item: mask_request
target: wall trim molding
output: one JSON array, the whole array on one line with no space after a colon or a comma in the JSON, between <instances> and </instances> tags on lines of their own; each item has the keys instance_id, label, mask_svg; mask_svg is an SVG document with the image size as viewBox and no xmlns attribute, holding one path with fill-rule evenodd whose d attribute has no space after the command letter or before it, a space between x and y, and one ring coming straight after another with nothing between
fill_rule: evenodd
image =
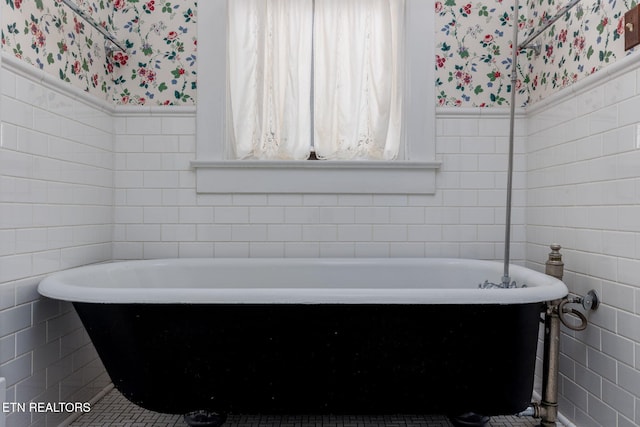
<instances>
[{"instance_id":1,"label":"wall trim molding","mask_svg":"<svg viewBox=\"0 0 640 427\"><path fill-rule=\"evenodd\" d=\"M98 109L109 114L113 114L115 106L105 99L101 99L82 90L18 58L6 52L0 52L0 63L3 69L10 71L19 76L24 77L47 88L84 103L91 107Z\"/></svg>"},{"instance_id":2,"label":"wall trim molding","mask_svg":"<svg viewBox=\"0 0 640 427\"><path fill-rule=\"evenodd\" d=\"M453 118L459 119L467 117L476 119L481 117L494 118L508 118L510 115L510 109L501 107L500 108L488 107L436 107L436 118L440 119ZM526 108L516 108L515 114L516 118L525 118L527 113Z\"/></svg>"},{"instance_id":3,"label":"wall trim molding","mask_svg":"<svg viewBox=\"0 0 640 427\"><path fill-rule=\"evenodd\" d=\"M171 115L195 115L197 110L196 105L186 106L163 106L153 105L145 106L117 105L106 99L100 99L10 54L6 52L0 52L0 63L3 68L82 102L90 106L101 110L115 117L130 116ZM640 54L631 54L620 60L573 84L560 90L547 98L524 107L516 107L516 117L525 118L564 100L569 96L575 96L586 92L608 81L640 67ZM479 107L435 107L436 118L491 117L509 117L509 108Z\"/></svg>"}]
</instances>

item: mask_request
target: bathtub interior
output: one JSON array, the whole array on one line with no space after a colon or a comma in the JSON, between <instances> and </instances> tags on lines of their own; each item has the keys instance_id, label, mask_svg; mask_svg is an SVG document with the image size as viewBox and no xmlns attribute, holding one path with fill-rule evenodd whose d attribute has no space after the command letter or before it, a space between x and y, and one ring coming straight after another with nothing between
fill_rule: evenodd
<instances>
[{"instance_id":1,"label":"bathtub interior","mask_svg":"<svg viewBox=\"0 0 640 427\"><path fill-rule=\"evenodd\" d=\"M81 267L51 275L40 284L39 291L45 296L69 301L127 303L366 303L523 303L548 301L560 298L568 293L563 283L551 277L520 266L511 266L511 278L520 286L516 289L479 289L479 285L485 281L500 283L503 265L497 262L461 259L166 259L162 260L127 261Z\"/></svg>"}]
</instances>

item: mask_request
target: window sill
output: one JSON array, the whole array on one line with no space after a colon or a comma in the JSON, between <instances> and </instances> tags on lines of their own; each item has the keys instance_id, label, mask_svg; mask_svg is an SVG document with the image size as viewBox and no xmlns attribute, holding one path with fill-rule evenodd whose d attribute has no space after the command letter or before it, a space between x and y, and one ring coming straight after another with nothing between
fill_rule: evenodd
<instances>
[{"instance_id":1,"label":"window sill","mask_svg":"<svg viewBox=\"0 0 640 427\"><path fill-rule=\"evenodd\" d=\"M230 161L208 160L193 160L190 165L197 171L197 193L326 193L349 194L435 194L435 174L441 162L393 161L268 161L242 160Z\"/></svg>"}]
</instances>

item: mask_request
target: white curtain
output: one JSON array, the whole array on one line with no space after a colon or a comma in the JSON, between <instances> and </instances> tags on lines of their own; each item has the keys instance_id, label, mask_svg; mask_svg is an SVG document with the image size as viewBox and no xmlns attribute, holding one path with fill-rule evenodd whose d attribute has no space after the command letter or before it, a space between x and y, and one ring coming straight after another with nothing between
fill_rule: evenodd
<instances>
[{"instance_id":1,"label":"white curtain","mask_svg":"<svg viewBox=\"0 0 640 427\"><path fill-rule=\"evenodd\" d=\"M317 157L325 159L394 159L399 151L401 127L404 0L229 0L229 47L228 58L230 129L234 157L268 159L306 159L311 149L311 134Z\"/></svg>"},{"instance_id":2,"label":"white curtain","mask_svg":"<svg viewBox=\"0 0 640 427\"><path fill-rule=\"evenodd\" d=\"M402 105L403 22L404 0L316 0L314 30L314 143L318 158L337 159L392 159L397 156L400 142Z\"/></svg>"},{"instance_id":3,"label":"white curtain","mask_svg":"<svg viewBox=\"0 0 640 427\"><path fill-rule=\"evenodd\" d=\"M312 17L312 0L229 0L228 5L228 51L229 125L231 144L235 158L286 159L306 159L310 151L310 116Z\"/></svg>"}]
</instances>

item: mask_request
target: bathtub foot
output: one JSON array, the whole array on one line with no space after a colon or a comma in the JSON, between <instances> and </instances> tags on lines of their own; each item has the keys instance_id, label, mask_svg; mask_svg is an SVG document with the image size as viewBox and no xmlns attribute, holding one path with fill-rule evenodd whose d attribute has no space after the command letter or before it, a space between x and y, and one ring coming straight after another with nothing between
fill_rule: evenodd
<instances>
[{"instance_id":1,"label":"bathtub foot","mask_svg":"<svg viewBox=\"0 0 640 427\"><path fill-rule=\"evenodd\" d=\"M226 414L220 414L215 412L205 411L194 411L184 415L184 420L187 425L191 427L219 427L223 425L226 420Z\"/></svg>"},{"instance_id":2,"label":"bathtub foot","mask_svg":"<svg viewBox=\"0 0 640 427\"><path fill-rule=\"evenodd\" d=\"M450 416L449 418L452 424L456 427L483 427L489 424L490 418L491 417L479 414L469 412L464 414L456 416Z\"/></svg>"}]
</instances>

